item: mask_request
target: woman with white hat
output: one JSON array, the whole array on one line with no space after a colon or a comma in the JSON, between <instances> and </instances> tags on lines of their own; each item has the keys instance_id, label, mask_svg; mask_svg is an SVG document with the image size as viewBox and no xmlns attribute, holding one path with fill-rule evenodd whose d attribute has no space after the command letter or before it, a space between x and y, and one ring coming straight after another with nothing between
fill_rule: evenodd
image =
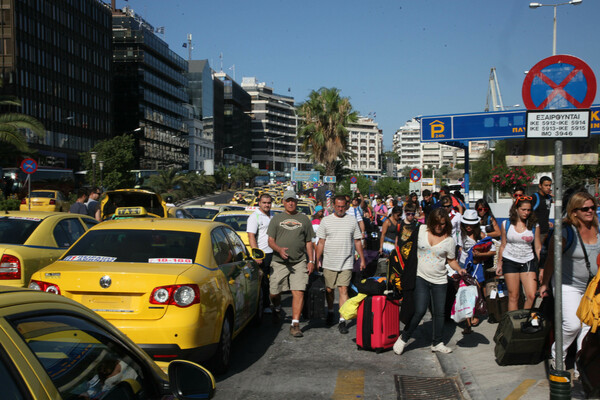
<instances>
[{"instance_id":1,"label":"woman with white hat","mask_svg":"<svg viewBox=\"0 0 600 400\"><path fill-rule=\"evenodd\" d=\"M492 244L489 248L482 249L473 248L478 242L487 236L482 232L480 226L480 218L475 210L470 209L465 211L461 218L459 241L460 254L459 259L460 266L466 269L468 274L476 278L480 284L484 281L483 261L486 259L495 255L495 249ZM467 319L467 327L463 330L463 334L468 334L472 332L471 326L477 326L479 323L479 319L475 317Z\"/></svg>"}]
</instances>

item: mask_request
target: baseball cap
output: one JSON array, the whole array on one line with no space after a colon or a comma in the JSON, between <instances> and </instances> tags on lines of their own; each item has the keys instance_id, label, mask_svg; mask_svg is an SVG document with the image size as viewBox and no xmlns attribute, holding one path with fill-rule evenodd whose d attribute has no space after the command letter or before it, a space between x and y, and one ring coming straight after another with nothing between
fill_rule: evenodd
<instances>
[{"instance_id":1,"label":"baseball cap","mask_svg":"<svg viewBox=\"0 0 600 400\"><path fill-rule=\"evenodd\" d=\"M315 214L320 211L323 210L323 207L319 205L318 204L315 208Z\"/></svg>"},{"instance_id":2,"label":"baseball cap","mask_svg":"<svg viewBox=\"0 0 600 400\"><path fill-rule=\"evenodd\" d=\"M292 190L287 190L284 192L283 199L286 200L292 198L297 199L296 192Z\"/></svg>"}]
</instances>

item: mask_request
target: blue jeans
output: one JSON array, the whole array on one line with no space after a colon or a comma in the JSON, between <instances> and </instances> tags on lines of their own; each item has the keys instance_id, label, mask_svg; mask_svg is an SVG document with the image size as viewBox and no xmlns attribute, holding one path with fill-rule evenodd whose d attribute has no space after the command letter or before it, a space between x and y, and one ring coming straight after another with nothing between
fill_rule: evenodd
<instances>
[{"instance_id":1,"label":"blue jeans","mask_svg":"<svg viewBox=\"0 0 600 400\"><path fill-rule=\"evenodd\" d=\"M414 294L415 312L411 320L402 333L402 339L405 343L409 340L415 330L418 326L426 312L430 303L432 308L433 336L432 345L434 346L442 342L444 319L444 312L446 296L447 284L433 284L418 276L416 278Z\"/></svg>"}]
</instances>

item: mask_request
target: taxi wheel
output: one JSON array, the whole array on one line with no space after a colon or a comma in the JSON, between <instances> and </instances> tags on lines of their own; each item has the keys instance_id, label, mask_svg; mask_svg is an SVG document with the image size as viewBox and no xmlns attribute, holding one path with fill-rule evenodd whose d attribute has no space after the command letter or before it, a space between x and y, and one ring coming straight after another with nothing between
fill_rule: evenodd
<instances>
[{"instance_id":1,"label":"taxi wheel","mask_svg":"<svg viewBox=\"0 0 600 400\"><path fill-rule=\"evenodd\" d=\"M231 327L230 314L226 314L228 315L224 319L217 351L213 357L211 361L213 372L216 374L221 374L226 372L229 366L230 361L232 338L232 331Z\"/></svg>"}]
</instances>

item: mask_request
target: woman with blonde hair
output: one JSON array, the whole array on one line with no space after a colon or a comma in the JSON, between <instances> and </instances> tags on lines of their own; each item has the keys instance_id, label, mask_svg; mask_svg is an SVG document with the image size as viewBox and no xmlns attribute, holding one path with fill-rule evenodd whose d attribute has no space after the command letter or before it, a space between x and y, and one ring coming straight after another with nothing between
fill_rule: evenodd
<instances>
[{"instance_id":1,"label":"woman with blonde hair","mask_svg":"<svg viewBox=\"0 0 600 400\"><path fill-rule=\"evenodd\" d=\"M562 269L561 273L562 281L562 300L563 364L569 347L577 339L577 351L581 350L583 339L589 330L589 326L581 323L576 314L578 306L592 277L596 275L598 271L597 259L600 252L600 235L598 227L597 204L595 198L587 192L579 192L572 195L567 205L566 216L563 221L562 238ZM540 293L543 298L549 295L549 284L552 283L552 290L556 289L553 277L554 267L554 239L552 238L549 246L548 259L546 263ZM556 355L555 343L551 351L553 368ZM578 377L576 365L574 375Z\"/></svg>"}]
</instances>

